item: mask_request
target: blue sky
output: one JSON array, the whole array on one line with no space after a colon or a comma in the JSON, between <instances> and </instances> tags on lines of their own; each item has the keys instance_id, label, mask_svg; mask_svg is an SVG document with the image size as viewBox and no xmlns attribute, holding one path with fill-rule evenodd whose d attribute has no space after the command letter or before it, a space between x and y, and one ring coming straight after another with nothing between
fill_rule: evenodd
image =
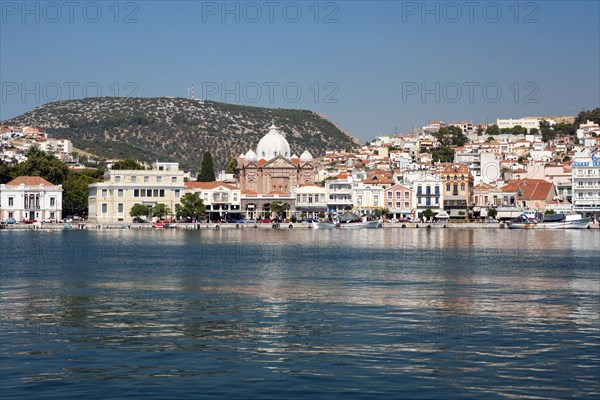
<instances>
[{"instance_id":1,"label":"blue sky","mask_svg":"<svg viewBox=\"0 0 600 400\"><path fill-rule=\"evenodd\" d=\"M196 98L267 107L309 109L325 115L349 133L364 140L425 125L429 120L488 122L501 118L534 115L569 115L600 106L600 1L498 1L494 2L316 1L207 1L123 1L26 2L0 1L0 119L11 118L49 101L94 96L188 96L188 89L194 82Z\"/></svg>"}]
</instances>

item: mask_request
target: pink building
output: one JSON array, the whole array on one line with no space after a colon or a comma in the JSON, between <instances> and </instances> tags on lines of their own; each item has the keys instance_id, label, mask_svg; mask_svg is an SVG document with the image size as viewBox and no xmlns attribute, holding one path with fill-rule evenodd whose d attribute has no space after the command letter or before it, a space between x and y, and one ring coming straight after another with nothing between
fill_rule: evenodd
<instances>
[{"instance_id":1,"label":"pink building","mask_svg":"<svg viewBox=\"0 0 600 400\"><path fill-rule=\"evenodd\" d=\"M396 184L384 190L384 206L389 210L387 215L391 218L411 218L413 206L412 201L412 187L408 185Z\"/></svg>"}]
</instances>

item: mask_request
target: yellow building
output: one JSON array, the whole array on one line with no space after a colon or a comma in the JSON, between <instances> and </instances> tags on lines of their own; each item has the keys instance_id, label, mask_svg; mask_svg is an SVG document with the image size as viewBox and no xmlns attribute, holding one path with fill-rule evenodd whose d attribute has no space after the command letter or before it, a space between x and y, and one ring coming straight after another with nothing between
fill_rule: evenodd
<instances>
[{"instance_id":1,"label":"yellow building","mask_svg":"<svg viewBox=\"0 0 600 400\"><path fill-rule=\"evenodd\" d=\"M474 179L469 169L466 165L458 164L451 164L445 166L440 174L441 176L443 192L443 207L448 213L450 217L461 218L467 218L468 207L472 204L472 199L474 183Z\"/></svg>"},{"instance_id":2,"label":"yellow building","mask_svg":"<svg viewBox=\"0 0 600 400\"><path fill-rule=\"evenodd\" d=\"M128 223L134 221L129 212L135 204L142 204L150 208L158 204L164 204L171 210L171 214L175 214L184 190L184 172L180 171L178 163L159 162L152 164L152 170L108 170L104 177L105 181L89 185L88 199L89 203L89 221L97 223L117 223L121 222Z\"/></svg>"}]
</instances>

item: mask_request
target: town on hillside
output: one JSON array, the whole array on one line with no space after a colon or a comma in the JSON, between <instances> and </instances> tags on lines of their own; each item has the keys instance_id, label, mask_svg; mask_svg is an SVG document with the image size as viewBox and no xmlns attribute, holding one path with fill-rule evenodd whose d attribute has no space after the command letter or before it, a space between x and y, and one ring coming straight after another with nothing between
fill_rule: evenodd
<instances>
[{"instance_id":1,"label":"town on hillside","mask_svg":"<svg viewBox=\"0 0 600 400\"><path fill-rule=\"evenodd\" d=\"M411 133L380 136L365 144L357 151L331 149L318 159L304 149L292 152L284 133L274 125L266 128L259 143L247 143L248 151L232 158L226 170L214 172L210 153L206 153L198 175L180 169L179 163L159 160L150 164L133 160L99 160L94 155L75 150L70 140L57 138L42 129L26 126L0 126L0 220L5 224L41 222L51 223L73 218L101 224L146 222L160 220L197 222L201 221L268 222L272 219L299 222L325 218L328 214L348 211L378 218L390 223L414 221L494 221L511 219L527 209L544 214L579 212L597 221L600 217L600 127L597 119L581 121L574 125L575 118L526 117L518 119L498 119L495 124L429 122Z\"/></svg>"}]
</instances>

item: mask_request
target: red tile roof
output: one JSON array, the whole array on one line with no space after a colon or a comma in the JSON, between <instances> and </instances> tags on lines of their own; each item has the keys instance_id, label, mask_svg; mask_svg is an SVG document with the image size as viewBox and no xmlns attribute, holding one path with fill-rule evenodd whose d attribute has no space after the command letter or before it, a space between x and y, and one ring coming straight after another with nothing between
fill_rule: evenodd
<instances>
[{"instance_id":1,"label":"red tile roof","mask_svg":"<svg viewBox=\"0 0 600 400\"><path fill-rule=\"evenodd\" d=\"M544 200L548 199L553 188L553 184L547 181L538 179L531 179L528 178L524 179L511 181L506 185L501 188L502 192L518 193L521 189L522 195L518 196L518 199L523 200Z\"/></svg>"},{"instance_id":2,"label":"red tile roof","mask_svg":"<svg viewBox=\"0 0 600 400\"><path fill-rule=\"evenodd\" d=\"M186 189L191 189L195 188L202 189L213 189L222 186L228 189L234 190L239 189L239 188L233 185L220 181L205 182L189 181L190 182L185 182L185 185Z\"/></svg>"},{"instance_id":3,"label":"red tile roof","mask_svg":"<svg viewBox=\"0 0 600 400\"><path fill-rule=\"evenodd\" d=\"M42 185L49 186L56 186L41 177L33 176L19 176L6 184L6 186L18 186L24 184L30 186Z\"/></svg>"}]
</instances>

